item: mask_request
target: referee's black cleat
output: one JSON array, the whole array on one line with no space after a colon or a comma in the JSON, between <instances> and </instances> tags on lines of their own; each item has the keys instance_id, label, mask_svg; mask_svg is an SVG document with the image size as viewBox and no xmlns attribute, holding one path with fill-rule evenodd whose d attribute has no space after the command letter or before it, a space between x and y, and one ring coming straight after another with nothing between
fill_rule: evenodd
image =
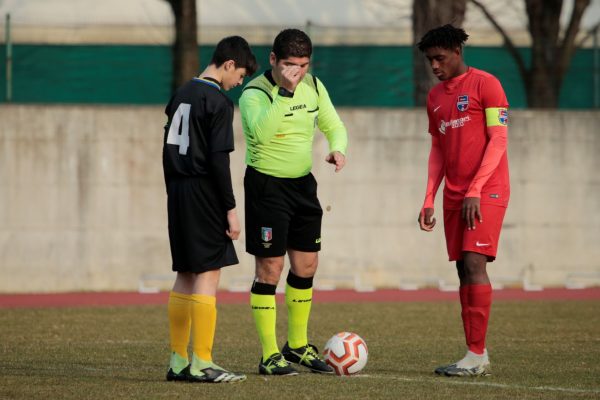
<instances>
[{"instance_id":1,"label":"referee's black cleat","mask_svg":"<svg viewBox=\"0 0 600 400\"><path fill-rule=\"evenodd\" d=\"M290 365L289 361L286 360L281 353L275 353L269 357L266 361L260 360L259 365L259 374L264 375L278 375L285 376L298 375L298 371Z\"/></svg>"},{"instance_id":2,"label":"referee's black cleat","mask_svg":"<svg viewBox=\"0 0 600 400\"><path fill-rule=\"evenodd\" d=\"M314 373L329 374L333 374L335 370L319 357L318 350L315 346L310 344L294 349L290 348L287 342L281 351L286 360L308 368Z\"/></svg>"}]
</instances>

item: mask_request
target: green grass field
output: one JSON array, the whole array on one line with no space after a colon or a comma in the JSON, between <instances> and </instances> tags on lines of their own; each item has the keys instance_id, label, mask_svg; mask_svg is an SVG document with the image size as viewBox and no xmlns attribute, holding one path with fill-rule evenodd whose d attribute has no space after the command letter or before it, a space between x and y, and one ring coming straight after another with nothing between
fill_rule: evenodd
<instances>
[{"instance_id":1,"label":"green grass field","mask_svg":"<svg viewBox=\"0 0 600 400\"><path fill-rule=\"evenodd\" d=\"M365 339L369 347L369 361L361 376L343 378L303 373L294 377L264 377L256 374L260 348L249 309L246 305L220 305L214 355L216 363L248 374L247 382L232 384L196 384L168 382L164 381L168 360L168 336L166 306L29 309L0 309L0 398L5 399L275 399L590 399L600 399L600 314L598 301L506 301L493 304L488 343L494 375L482 378L444 378L431 373L436 366L462 357L464 349L458 302L408 303L314 304L310 330L311 339L320 348L333 333L345 330L354 331ZM278 331L281 346L285 340L285 305L279 305Z\"/></svg>"}]
</instances>

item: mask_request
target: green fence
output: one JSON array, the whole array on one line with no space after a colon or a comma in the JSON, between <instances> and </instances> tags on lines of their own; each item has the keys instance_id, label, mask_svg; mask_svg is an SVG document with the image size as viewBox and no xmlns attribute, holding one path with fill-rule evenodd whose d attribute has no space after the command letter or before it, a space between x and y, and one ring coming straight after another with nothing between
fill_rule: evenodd
<instances>
[{"instance_id":1,"label":"green fence","mask_svg":"<svg viewBox=\"0 0 600 400\"><path fill-rule=\"evenodd\" d=\"M13 48L13 103L82 103L105 104L166 104L170 94L172 63L171 48L166 46L122 45L49 45L15 44ZM412 56L411 48L407 46L324 46L314 48L313 71L326 85L335 104L339 106L383 107L413 107ZM515 63L506 50L500 47L467 47L465 55L468 64L496 75L502 82L512 108L526 108L525 92ZM560 108L593 108L593 53L591 49L581 49L576 53L565 81L560 99ZM5 46L0 46L0 101L5 103L6 83ZM264 69L268 66L269 46L255 46L254 51ZM209 58L214 46L201 46L198 53L203 66ZM242 89L238 88L228 93L235 102L238 98ZM527 60L528 49L521 49Z\"/></svg>"}]
</instances>

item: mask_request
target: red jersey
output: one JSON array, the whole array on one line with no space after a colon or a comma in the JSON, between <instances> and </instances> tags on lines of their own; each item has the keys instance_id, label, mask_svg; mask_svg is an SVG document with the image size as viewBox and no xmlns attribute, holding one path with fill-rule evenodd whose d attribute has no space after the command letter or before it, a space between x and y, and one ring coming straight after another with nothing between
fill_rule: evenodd
<instances>
[{"instance_id":1,"label":"red jersey","mask_svg":"<svg viewBox=\"0 0 600 400\"><path fill-rule=\"evenodd\" d=\"M465 197L480 197L482 204L491 204L507 207L510 194L509 174L506 147L506 138L508 118L507 110L508 104L503 88L497 78L484 71L469 67L467 72L459 76L439 83L428 93L427 108L429 120L429 132L439 143L443 160L443 169L445 178L444 209L461 209ZM497 138L504 140L502 145L488 145L489 141ZM488 163L494 157L496 162Z\"/></svg>"}]
</instances>

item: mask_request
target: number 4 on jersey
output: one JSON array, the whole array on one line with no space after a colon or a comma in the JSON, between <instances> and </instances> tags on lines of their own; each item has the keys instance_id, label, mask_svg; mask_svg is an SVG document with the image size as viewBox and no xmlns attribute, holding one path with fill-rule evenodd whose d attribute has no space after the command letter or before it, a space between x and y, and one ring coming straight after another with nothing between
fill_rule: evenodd
<instances>
[{"instance_id":1,"label":"number 4 on jersey","mask_svg":"<svg viewBox=\"0 0 600 400\"><path fill-rule=\"evenodd\" d=\"M172 119L167 138L167 144L179 145L179 154L186 155L189 145L189 117L192 104L180 103ZM180 131L180 126L181 128L181 134Z\"/></svg>"}]
</instances>

